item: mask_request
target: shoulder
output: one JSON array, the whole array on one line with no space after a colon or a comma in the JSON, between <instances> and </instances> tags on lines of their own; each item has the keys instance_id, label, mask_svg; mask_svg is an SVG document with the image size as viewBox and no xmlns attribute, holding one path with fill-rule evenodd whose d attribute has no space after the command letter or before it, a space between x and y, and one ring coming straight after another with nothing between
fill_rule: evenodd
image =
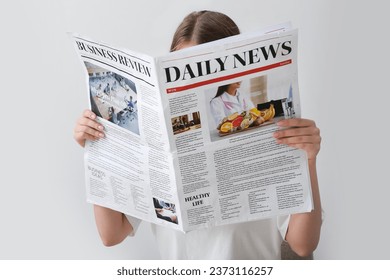
<instances>
[{"instance_id":1,"label":"shoulder","mask_svg":"<svg viewBox=\"0 0 390 280\"><path fill-rule=\"evenodd\" d=\"M218 105L222 103L223 103L221 96L217 97L215 97L210 100L210 104L213 105Z\"/></svg>"},{"instance_id":2,"label":"shoulder","mask_svg":"<svg viewBox=\"0 0 390 280\"><path fill-rule=\"evenodd\" d=\"M236 91L238 92L236 94L239 99L246 99L250 97L246 94L244 94L240 91Z\"/></svg>"}]
</instances>

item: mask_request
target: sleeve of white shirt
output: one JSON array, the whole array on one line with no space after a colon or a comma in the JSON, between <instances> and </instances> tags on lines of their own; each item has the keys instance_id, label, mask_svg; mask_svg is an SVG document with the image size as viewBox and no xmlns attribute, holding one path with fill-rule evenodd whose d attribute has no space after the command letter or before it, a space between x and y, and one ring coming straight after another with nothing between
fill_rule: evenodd
<instances>
[{"instance_id":1,"label":"sleeve of white shirt","mask_svg":"<svg viewBox=\"0 0 390 280\"><path fill-rule=\"evenodd\" d=\"M253 103L251 99L249 98L251 97L245 97L246 101L245 100L246 104L246 108L243 108L247 111L251 109L256 107Z\"/></svg>"},{"instance_id":2,"label":"sleeve of white shirt","mask_svg":"<svg viewBox=\"0 0 390 280\"><path fill-rule=\"evenodd\" d=\"M277 219L277 223L278 229L280 233L283 240L286 240L286 234L287 232L290 219L290 215L286 215L282 216L278 216Z\"/></svg>"},{"instance_id":3,"label":"sleeve of white shirt","mask_svg":"<svg viewBox=\"0 0 390 280\"><path fill-rule=\"evenodd\" d=\"M129 236L134 236L141 222L141 220L137 218L127 215L125 215L131 225L133 229L132 232L129 233Z\"/></svg>"},{"instance_id":4,"label":"sleeve of white shirt","mask_svg":"<svg viewBox=\"0 0 390 280\"><path fill-rule=\"evenodd\" d=\"M215 98L210 101L210 106L211 112L215 121L216 125L217 127L225 116L226 118L223 108L223 102L221 102L219 98Z\"/></svg>"}]
</instances>

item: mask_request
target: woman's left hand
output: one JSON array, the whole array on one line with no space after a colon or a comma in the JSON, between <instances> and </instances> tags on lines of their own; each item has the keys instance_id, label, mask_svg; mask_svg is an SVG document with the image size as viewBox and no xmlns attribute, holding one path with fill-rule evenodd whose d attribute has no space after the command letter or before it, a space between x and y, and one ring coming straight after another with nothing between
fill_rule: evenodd
<instances>
[{"instance_id":1,"label":"woman's left hand","mask_svg":"<svg viewBox=\"0 0 390 280\"><path fill-rule=\"evenodd\" d=\"M287 119L279 121L277 125L282 129L276 132L272 135L276 138L277 143L285 144L291 147L298 148L306 151L309 160L315 160L318 153L319 153L321 140L320 131L313 120L297 118Z\"/></svg>"}]
</instances>

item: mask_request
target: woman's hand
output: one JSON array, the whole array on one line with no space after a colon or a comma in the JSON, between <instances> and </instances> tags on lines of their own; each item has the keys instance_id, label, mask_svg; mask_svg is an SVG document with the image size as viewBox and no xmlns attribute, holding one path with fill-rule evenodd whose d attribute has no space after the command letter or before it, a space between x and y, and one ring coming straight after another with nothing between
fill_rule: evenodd
<instances>
[{"instance_id":1,"label":"woman's hand","mask_svg":"<svg viewBox=\"0 0 390 280\"><path fill-rule=\"evenodd\" d=\"M278 122L277 125L282 129L274 133L277 143L285 144L291 147L298 148L306 151L309 160L315 160L317 155L320 150L321 137L319 128L316 125L314 121L308 119L295 118L291 119L286 119Z\"/></svg>"},{"instance_id":2,"label":"woman's hand","mask_svg":"<svg viewBox=\"0 0 390 280\"><path fill-rule=\"evenodd\" d=\"M74 129L74 138L77 142L77 143L83 147L85 146L85 141L88 140L96 140L105 136L103 132L104 128L101 124L96 121L96 115L91 111L87 109L83 113L83 114L78 120Z\"/></svg>"}]
</instances>

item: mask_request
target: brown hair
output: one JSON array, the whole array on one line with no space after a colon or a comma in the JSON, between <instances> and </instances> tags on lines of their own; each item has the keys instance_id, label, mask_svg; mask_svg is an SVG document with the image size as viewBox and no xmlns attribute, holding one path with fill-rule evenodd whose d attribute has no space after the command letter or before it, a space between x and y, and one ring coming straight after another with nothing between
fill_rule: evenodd
<instances>
[{"instance_id":1,"label":"brown hair","mask_svg":"<svg viewBox=\"0 0 390 280\"><path fill-rule=\"evenodd\" d=\"M220 96L225 92L226 92L229 86L230 85L221 85L223 86L219 86L217 90L217 92L214 98L216 98Z\"/></svg>"},{"instance_id":2,"label":"brown hair","mask_svg":"<svg viewBox=\"0 0 390 280\"><path fill-rule=\"evenodd\" d=\"M240 32L238 27L232 19L226 15L222 13L204 10L202 11L193 12L186 16L178 27L173 37L170 50L171 52L177 50L184 43L191 42L195 42L196 44L200 44L213 41L227 37L239 34Z\"/></svg>"}]
</instances>

